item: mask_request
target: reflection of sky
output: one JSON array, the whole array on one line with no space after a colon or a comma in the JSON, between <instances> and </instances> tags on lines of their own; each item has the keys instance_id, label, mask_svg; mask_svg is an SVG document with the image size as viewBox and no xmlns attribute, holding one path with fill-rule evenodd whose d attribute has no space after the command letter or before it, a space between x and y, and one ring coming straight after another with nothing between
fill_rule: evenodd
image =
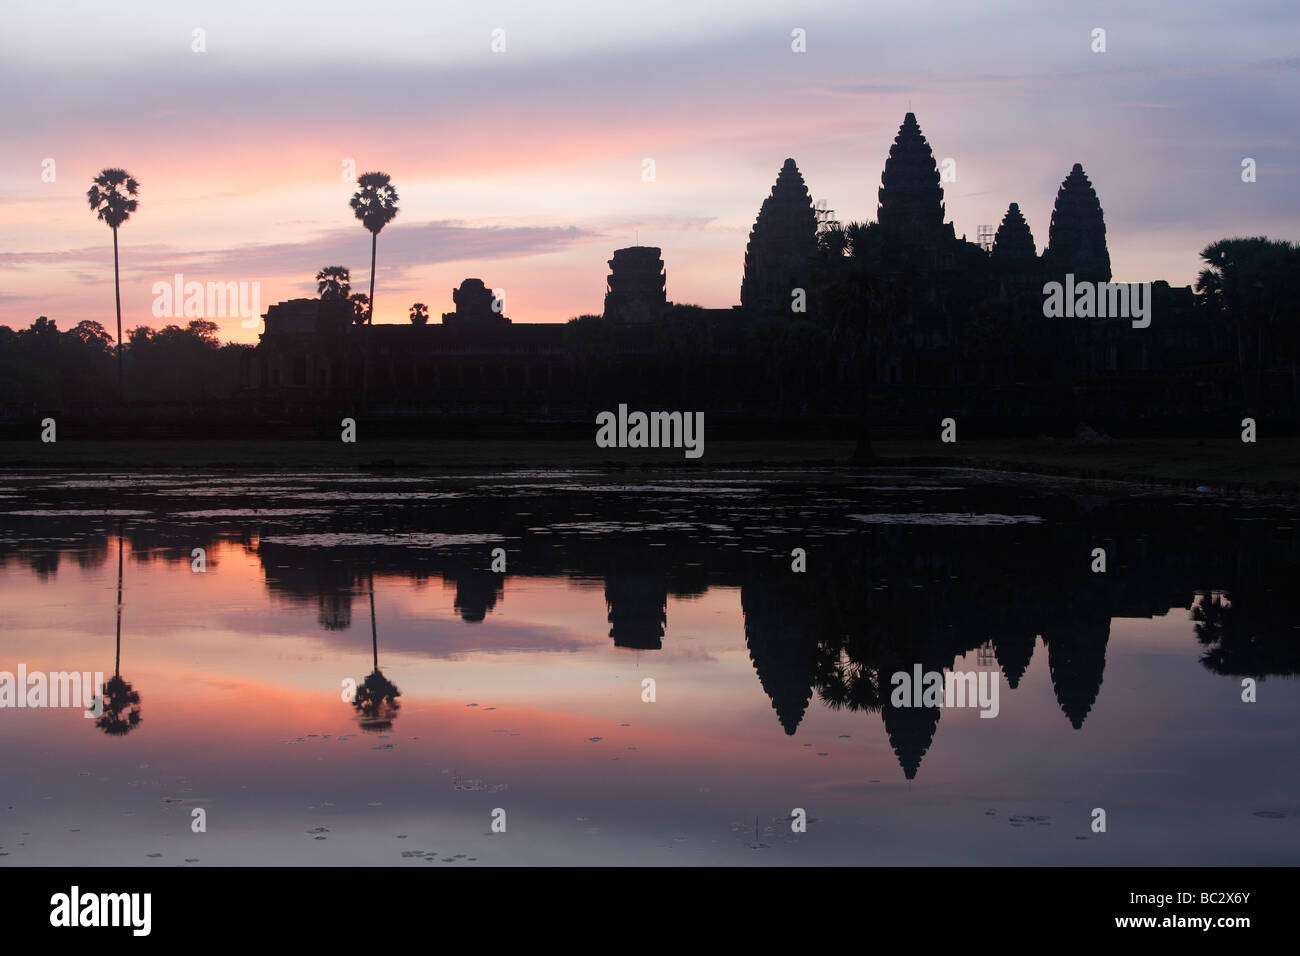
<instances>
[{"instance_id":1,"label":"reflection of sky","mask_svg":"<svg viewBox=\"0 0 1300 956\"><path fill-rule=\"evenodd\" d=\"M460 622L449 586L380 575L375 584L381 668L402 689L402 709L389 738L359 733L339 690L344 677L362 678L370 670L369 596L356 593L350 630L321 631L313 607L270 598L256 556L222 544L205 576L190 574L188 563L126 561L122 671L142 696L144 723L125 739L107 739L76 711L0 712L0 761L23 772L5 774L0 836L3 863L332 863L400 863L402 850L437 850L439 859L462 853L478 862L615 863L1295 863L1300 854L1294 733L1300 706L1293 681L1267 680L1255 705L1240 704L1238 683L1202 669L1187 612L1113 623L1101 693L1081 731L1072 730L1054 698L1041 643L1017 691L1002 685L1000 717L987 721L971 710L946 710L916 780L906 784L877 715L831 711L814 700L795 737L784 736L748 658L737 590L717 587L698 599L669 599L664 650L635 652L612 646L602 589L560 579L506 578L504 596L481 625ZM0 573L4 642L0 669L112 669L116 561L85 569L67 561L45 582L15 563ZM816 822L797 840L778 819L802 806ZM1108 834L1088 834L1089 811L1099 805L1108 811ZM207 809L209 833L189 833L191 806ZM486 836L495 807L507 810L507 834ZM641 703L641 679L657 680L657 702ZM1050 818L1047 825L1011 826L1015 815ZM756 814L766 849L750 850ZM457 790L457 779L505 789ZM1284 820L1253 816L1259 810L1286 811ZM323 842L306 831L326 826Z\"/></svg>"},{"instance_id":2,"label":"reflection of sky","mask_svg":"<svg viewBox=\"0 0 1300 956\"><path fill-rule=\"evenodd\" d=\"M151 285L181 271L188 279L262 282L262 304L315 292L311 276L325 264L350 264L358 287L368 283L368 238L345 205L351 189L338 178L343 158L392 173L402 199L400 216L380 235L377 320L404 322L411 301L426 301L433 316L451 308L450 289L471 274L507 291L507 312L520 321L557 321L600 308L609 253L636 240L664 248L670 298L719 308L736 302L747 232L786 155L796 157L813 193L846 220L874 218L880 170L903 113L913 108L938 157L956 159L957 181L946 185L947 212L961 235L1000 221L1009 201L1019 201L1041 250L1056 189L1074 161L1082 162L1104 203L1116 279L1194 281L1200 248L1221 236L1262 233L1296 239L1297 62L1292 45L1300 13L1290 0L1253 3L1248 12L1205 0L1180 4L1175 15L1114 0L1089 5L1086 16L1056 4L828 3L800 11L776 2L652 5L375 3L366 8L374 32L339 28L357 17L352 4L316 3L309 14L264 3L227 3L196 11L162 3L135 5L130 16L98 4L28 5L8 12L0 46L5 142L0 151L0 263L9 279L0 302L0 322L26 326L39 313L69 325L111 313L109 232L85 208L87 183L102 166L123 165L142 181L141 209L122 231L124 325L163 324L150 315ZM1247 155L1259 162L1258 183L1240 183L1240 162ZM223 334L249 342L256 333L227 320ZM790 31L806 30L807 53L790 52ZM1107 29L1107 53L1089 50L1095 27ZM189 52L195 28L206 29L207 53ZM57 182L41 182L41 159L56 160ZM495 28L506 30L506 53L489 52ZM656 160L656 182L640 181L646 157Z\"/></svg>"}]
</instances>

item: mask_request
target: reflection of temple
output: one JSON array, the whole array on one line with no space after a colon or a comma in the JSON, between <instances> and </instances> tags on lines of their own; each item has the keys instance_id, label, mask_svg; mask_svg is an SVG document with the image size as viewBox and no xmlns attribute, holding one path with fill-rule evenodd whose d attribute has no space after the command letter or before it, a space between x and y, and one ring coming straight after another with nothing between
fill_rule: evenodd
<instances>
[{"instance_id":1,"label":"reflection of temple","mask_svg":"<svg viewBox=\"0 0 1300 956\"><path fill-rule=\"evenodd\" d=\"M667 585L662 575L651 570L617 570L606 575L605 595L611 627L610 634L615 646L643 650L657 650L661 648L666 623Z\"/></svg>"},{"instance_id":2,"label":"reflection of temple","mask_svg":"<svg viewBox=\"0 0 1300 956\"><path fill-rule=\"evenodd\" d=\"M891 747L907 780L915 779L923 758L933 741L942 710L934 707L894 707L887 698L881 707L881 714Z\"/></svg>"},{"instance_id":3,"label":"reflection of temple","mask_svg":"<svg viewBox=\"0 0 1300 956\"><path fill-rule=\"evenodd\" d=\"M1011 689L1016 689L1030 662L1035 648L1036 638L1034 631L1015 628L1008 628L993 637L993 644L998 664Z\"/></svg>"},{"instance_id":4,"label":"reflection of temple","mask_svg":"<svg viewBox=\"0 0 1300 956\"><path fill-rule=\"evenodd\" d=\"M760 692L773 707L772 735L799 734L813 708L832 707L880 718L905 774L919 776L938 724L936 716L889 707L889 675L919 662L931 670L963 668L990 642L1008 688L1018 692L1030 680L1049 680L1066 724L1081 729L1100 702L1112 619L1148 618L1183 609L1208 671L1234 677L1300 674L1300 615L1295 614L1294 581L1300 569L1300 536L1291 525L1240 520L1217 506L1193 506L1174 496L1078 505L1067 495L1032 495L1013 487L971 485L928 497L935 513L1041 514L1044 524L981 527L882 525L820 538L816 574L792 574L788 554L772 557L767 522L736 539L730 501L692 504L696 522L652 533L530 535L540 508L516 515L491 494L402 505L410 525L461 531L489 528L522 544L511 560L511 581L553 576L592 583L605 597L614 645L655 651L665 645L667 598L702 594L715 587L738 588L743 621L733 633L745 642ZM499 611L507 578L481 570L484 553L392 545L336 548L293 547L247 531L258 522L220 534L188 524L146 523L129 529L133 561L189 562L190 541L244 547L260 561L268 591L316 617L328 643L351 648L352 636L335 632L360 623L351 603L366 593L369 576L445 581L461 619L473 621ZM551 514L583 513L583 527L663 522L662 502L555 488L544 505ZM88 536L82 518L49 517L50 540L75 542L52 555L85 553L98 563L106 558L103 534ZM49 543L20 544L0 536L0 559L27 567L36 553L51 555ZM333 517L339 534L373 530L374 514L342 511ZM793 495L786 512L771 505L771 525L796 526L807 500ZM1108 574L1091 574L1087 555L1103 543L1111 560ZM375 718L383 721L384 687L374 687ZM1028 676L1039 638L1048 657ZM1002 712L1016 708L1016 700L1002 697Z\"/></svg>"},{"instance_id":5,"label":"reflection of temple","mask_svg":"<svg viewBox=\"0 0 1300 956\"><path fill-rule=\"evenodd\" d=\"M464 621L472 623L483 621L489 612L494 609L503 595L504 575L488 571L473 569L467 569L456 574L454 608Z\"/></svg>"},{"instance_id":6,"label":"reflection of temple","mask_svg":"<svg viewBox=\"0 0 1300 956\"><path fill-rule=\"evenodd\" d=\"M781 588L776 581L766 581L757 586L742 586L741 595L746 641L751 659L763 690L771 700L778 719L787 735L794 735L812 697L818 664L819 634L812 623L811 615L814 611L809 594L792 594L789 588Z\"/></svg>"},{"instance_id":7,"label":"reflection of temple","mask_svg":"<svg viewBox=\"0 0 1300 956\"><path fill-rule=\"evenodd\" d=\"M1080 729L1100 691L1105 663L1105 652L1110 630L1110 616L1105 612L1080 610L1076 614L1065 617L1043 634L1048 653L1049 671L1058 702L1075 729Z\"/></svg>"}]
</instances>

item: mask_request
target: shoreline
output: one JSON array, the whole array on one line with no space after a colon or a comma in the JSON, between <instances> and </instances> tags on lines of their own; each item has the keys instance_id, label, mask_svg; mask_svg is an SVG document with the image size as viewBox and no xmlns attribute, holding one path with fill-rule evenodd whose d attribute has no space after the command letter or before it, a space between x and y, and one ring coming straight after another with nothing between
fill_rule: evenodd
<instances>
[{"instance_id":1,"label":"shoreline","mask_svg":"<svg viewBox=\"0 0 1300 956\"><path fill-rule=\"evenodd\" d=\"M456 471L466 469L558 469L576 467L612 470L680 470L685 474L717 468L843 470L959 467L1039 475L1046 478L1105 481L1224 493L1295 497L1300 490L1300 438L1282 438L1248 444L1233 440L1169 439L1088 443L1054 440L971 440L947 445L931 440L883 440L873 444L874 461L853 462L853 441L715 441L706 447L703 459L685 459L680 449L600 449L589 441L497 440L378 440L348 444L326 441L240 440L198 441L128 440L0 443L0 470L78 470L132 473L187 470L209 471L332 469L348 471Z\"/></svg>"}]
</instances>

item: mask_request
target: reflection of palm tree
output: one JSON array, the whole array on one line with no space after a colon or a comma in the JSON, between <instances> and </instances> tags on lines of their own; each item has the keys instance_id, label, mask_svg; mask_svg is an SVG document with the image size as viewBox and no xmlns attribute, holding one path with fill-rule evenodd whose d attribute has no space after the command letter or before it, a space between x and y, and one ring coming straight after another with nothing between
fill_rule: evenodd
<instances>
[{"instance_id":1,"label":"reflection of palm tree","mask_svg":"<svg viewBox=\"0 0 1300 956\"><path fill-rule=\"evenodd\" d=\"M120 675L123 562L123 551L121 527L119 520L118 539L118 576L116 626L116 643L114 676L102 686L100 697L103 703L102 713L95 723L99 729L112 736L122 736L134 729L140 722L140 695Z\"/></svg>"},{"instance_id":2,"label":"reflection of palm tree","mask_svg":"<svg viewBox=\"0 0 1300 956\"><path fill-rule=\"evenodd\" d=\"M1262 678L1271 675L1293 675L1300 672L1300 646L1295 639L1298 629L1294 621L1291 596L1294 568L1288 568L1275 573L1266 573L1247 588L1235 588L1227 593L1200 594L1192 609L1196 638L1206 649L1200 660L1201 664L1216 674Z\"/></svg>"},{"instance_id":3,"label":"reflection of palm tree","mask_svg":"<svg viewBox=\"0 0 1300 956\"><path fill-rule=\"evenodd\" d=\"M398 700L401 691L383 675L378 666L377 653L377 633L375 618L373 572L369 575L370 613L372 629L372 672L358 687L352 702L354 709L358 712L361 728L366 731L378 731L390 729L400 707Z\"/></svg>"}]
</instances>

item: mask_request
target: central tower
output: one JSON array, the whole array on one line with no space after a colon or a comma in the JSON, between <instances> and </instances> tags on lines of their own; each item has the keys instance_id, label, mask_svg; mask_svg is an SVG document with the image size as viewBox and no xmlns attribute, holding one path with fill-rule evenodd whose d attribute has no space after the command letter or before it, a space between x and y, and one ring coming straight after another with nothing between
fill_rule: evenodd
<instances>
[{"instance_id":1,"label":"central tower","mask_svg":"<svg viewBox=\"0 0 1300 956\"><path fill-rule=\"evenodd\" d=\"M881 225L920 239L927 239L938 236L943 226L945 210L939 172L931 148L925 138L913 112L907 112L892 146L882 174L877 219Z\"/></svg>"}]
</instances>

